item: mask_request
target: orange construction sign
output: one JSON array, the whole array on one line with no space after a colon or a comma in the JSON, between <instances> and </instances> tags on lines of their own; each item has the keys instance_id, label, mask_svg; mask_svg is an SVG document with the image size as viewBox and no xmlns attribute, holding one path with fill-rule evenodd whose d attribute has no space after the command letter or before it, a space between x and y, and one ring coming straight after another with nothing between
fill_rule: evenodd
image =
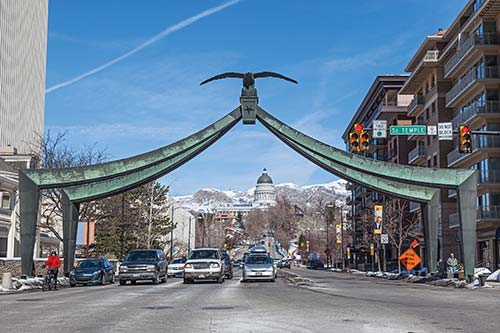
<instances>
[{"instance_id":1,"label":"orange construction sign","mask_svg":"<svg viewBox=\"0 0 500 333\"><path fill-rule=\"evenodd\" d=\"M407 270L411 270L419 264L421 263L421 259L415 251L411 248L410 248L404 252L399 258L399 259L404 266L405 266Z\"/></svg>"}]
</instances>

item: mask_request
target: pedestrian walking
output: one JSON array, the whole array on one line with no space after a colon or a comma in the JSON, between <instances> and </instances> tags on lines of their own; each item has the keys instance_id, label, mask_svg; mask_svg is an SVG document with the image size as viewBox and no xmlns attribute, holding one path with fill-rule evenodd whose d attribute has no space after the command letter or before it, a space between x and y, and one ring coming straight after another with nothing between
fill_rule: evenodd
<instances>
[{"instance_id":1,"label":"pedestrian walking","mask_svg":"<svg viewBox=\"0 0 500 333\"><path fill-rule=\"evenodd\" d=\"M448 257L447 263L450 273L454 274L458 265L458 260L455 258L453 253L451 253L449 259Z\"/></svg>"}]
</instances>

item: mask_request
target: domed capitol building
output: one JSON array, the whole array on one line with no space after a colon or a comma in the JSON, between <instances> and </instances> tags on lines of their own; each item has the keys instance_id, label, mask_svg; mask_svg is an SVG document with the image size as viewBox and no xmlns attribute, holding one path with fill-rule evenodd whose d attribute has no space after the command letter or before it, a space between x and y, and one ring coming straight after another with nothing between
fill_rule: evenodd
<instances>
[{"instance_id":1,"label":"domed capitol building","mask_svg":"<svg viewBox=\"0 0 500 333\"><path fill-rule=\"evenodd\" d=\"M253 208L266 209L276 204L276 195L274 185L271 177L267 174L267 170L264 168L262 173L260 177L258 178L256 187L254 193L254 197Z\"/></svg>"}]
</instances>

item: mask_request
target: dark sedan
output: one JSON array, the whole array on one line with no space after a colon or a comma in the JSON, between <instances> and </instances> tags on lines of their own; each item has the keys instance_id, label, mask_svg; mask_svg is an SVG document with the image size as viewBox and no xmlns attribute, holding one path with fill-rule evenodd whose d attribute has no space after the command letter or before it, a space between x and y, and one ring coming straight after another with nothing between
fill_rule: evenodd
<instances>
[{"instance_id":1,"label":"dark sedan","mask_svg":"<svg viewBox=\"0 0 500 333\"><path fill-rule=\"evenodd\" d=\"M89 259L80 261L77 266L70 274L70 286L74 288L77 284L88 285L104 284L108 282L110 283L114 283L115 277L115 273L113 268L108 259L102 258L96 259Z\"/></svg>"}]
</instances>

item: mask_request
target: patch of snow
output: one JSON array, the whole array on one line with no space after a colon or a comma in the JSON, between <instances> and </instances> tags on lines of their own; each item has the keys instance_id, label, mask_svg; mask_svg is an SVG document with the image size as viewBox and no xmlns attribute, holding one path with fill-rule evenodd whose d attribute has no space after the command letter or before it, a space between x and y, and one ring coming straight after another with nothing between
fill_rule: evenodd
<instances>
[{"instance_id":1,"label":"patch of snow","mask_svg":"<svg viewBox=\"0 0 500 333\"><path fill-rule=\"evenodd\" d=\"M494 272L487 277L486 281L496 282L500 282L500 269Z\"/></svg>"}]
</instances>

